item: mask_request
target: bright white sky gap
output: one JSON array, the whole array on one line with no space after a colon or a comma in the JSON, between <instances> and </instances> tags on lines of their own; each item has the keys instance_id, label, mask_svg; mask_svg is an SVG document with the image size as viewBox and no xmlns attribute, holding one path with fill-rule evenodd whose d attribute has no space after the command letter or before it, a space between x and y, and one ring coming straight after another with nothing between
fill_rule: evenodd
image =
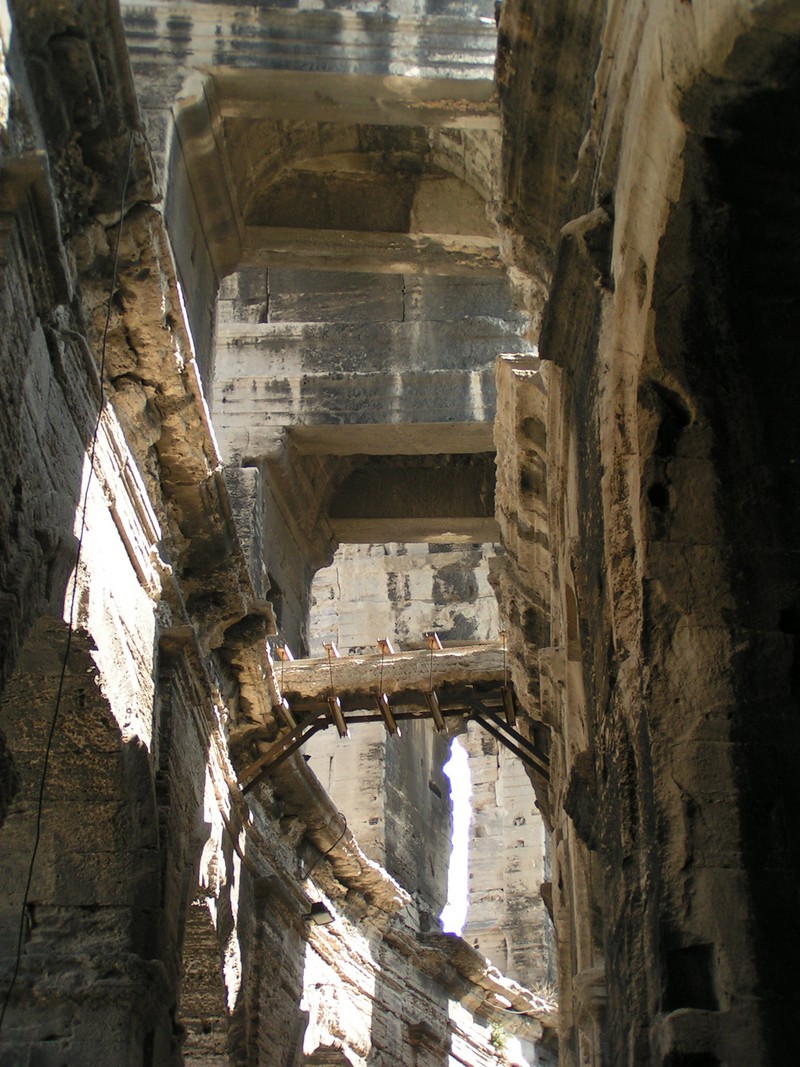
<instances>
[{"instance_id":1,"label":"bright white sky gap","mask_svg":"<svg viewBox=\"0 0 800 1067\"><path fill-rule=\"evenodd\" d=\"M451 842L452 846L448 872L448 890L447 903L440 916L444 932L461 935L466 922L469 903L468 878L469 836L472 813L471 799L472 795L471 777L467 752L456 737L450 745L451 758L443 765L443 772L449 778L453 824Z\"/></svg>"}]
</instances>

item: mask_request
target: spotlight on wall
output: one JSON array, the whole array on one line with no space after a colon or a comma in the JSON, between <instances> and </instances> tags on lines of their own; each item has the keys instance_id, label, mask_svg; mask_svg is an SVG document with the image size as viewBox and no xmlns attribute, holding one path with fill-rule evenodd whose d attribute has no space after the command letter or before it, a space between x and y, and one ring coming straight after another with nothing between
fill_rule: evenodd
<instances>
[{"instance_id":1,"label":"spotlight on wall","mask_svg":"<svg viewBox=\"0 0 800 1067\"><path fill-rule=\"evenodd\" d=\"M291 710L290 704L286 698L282 697L276 708L276 710L286 726L293 730L297 726L297 722Z\"/></svg>"},{"instance_id":2,"label":"spotlight on wall","mask_svg":"<svg viewBox=\"0 0 800 1067\"><path fill-rule=\"evenodd\" d=\"M311 903L310 911L302 916L305 921L310 923L312 922L317 925L329 925L334 922L334 917L325 904L321 901L315 901Z\"/></svg>"},{"instance_id":3,"label":"spotlight on wall","mask_svg":"<svg viewBox=\"0 0 800 1067\"><path fill-rule=\"evenodd\" d=\"M282 696L284 685L284 666L286 662L292 662L294 658L290 648L285 644L276 646L275 652L281 663L280 686L281 699L277 707L277 711L286 726L293 729L297 726L297 722L291 710L288 700Z\"/></svg>"},{"instance_id":4,"label":"spotlight on wall","mask_svg":"<svg viewBox=\"0 0 800 1067\"><path fill-rule=\"evenodd\" d=\"M329 715L330 719L336 727L340 738L348 737L348 732L340 699L336 693L333 674L333 659L339 659L340 655L336 644L332 641L322 643L327 654L330 677L330 687L328 701Z\"/></svg>"},{"instance_id":5,"label":"spotlight on wall","mask_svg":"<svg viewBox=\"0 0 800 1067\"><path fill-rule=\"evenodd\" d=\"M394 649L388 637L383 637L376 642L381 654L380 667L380 686L375 695L379 712L383 719L387 732L391 735L400 737L400 732L390 706L388 695L383 690L383 673L385 656L394 656Z\"/></svg>"},{"instance_id":6,"label":"spotlight on wall","mask_svg":"<svg viewBox=\"0 0 800 1067\"><path fill-rule=\"evenodd\" d=\"M382 655L394 656L394 649L388 637L384 637L377 641L377 645Z\"/></svg>"}]
</instances>

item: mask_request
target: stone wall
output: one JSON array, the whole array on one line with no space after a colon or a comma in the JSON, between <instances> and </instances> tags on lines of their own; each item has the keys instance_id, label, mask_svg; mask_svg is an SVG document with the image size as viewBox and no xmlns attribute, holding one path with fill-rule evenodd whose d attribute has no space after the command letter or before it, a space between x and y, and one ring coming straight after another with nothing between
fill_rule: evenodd
<instances>
[{"instance_id":1,"label":"stone wall","mask_svg":"<svg viewBox=\"0 0 800 1067\"><path fill-rule=\"evenodd\" d=\"M200 367L209 370L210 306L218 280L185 210L195 210L174 185L164 215L154 207L173 129L151 122L148 144L134 94L117 10L99 2L3 9L4 106L0 142L2 399L0 509L0 848L0 1060L5 1063L176 1064L183 1062L275 1065L344 1057L348 1062L445 1064L452 1048L473 1064L494 1063L491 1023L500 1024L499 995L523 1013L506 1021L530 1064L546 1007L458 941L435 933L401 885L365 855L300 756L244 796L236 777L279 733L267 644L278 599L260 547L272 517L246 471L225 479L203 394ZM323 895L335 921L327 928L308 925L312 899ZM235 523L250 508L248 536L240 539ZM183 301L176 260L191 298ZM161 116L173 103L168 85Z\"/></svg>"},{"instance_id":2,"label":"stone wall","mask_svg":"<svg viewBox=\"0 0 800 1067\"><path fill-rule=\"evenodd\" d=\"M518 693L527 691L530 716L551 730L551 781L536 787L553 829L553 906L560 960L561 1062L568 1064L782 1063L792 1053L789 963L797 951L798 923L783 890L797 874L797 851L783 832L798 816L796 788L782 754L797 752L792 625L797 574L790 550L795 520L789 481L797 443L781 398L795 383L783 360L798 307L784 287L796 285L797 262L772 232L769 217L797 218L783 124L796 106L797 9L791 4L620 4L505 4L497 76L504 104L508 253L529 279L529 293L548 292L539 344L541 366L519 359L502 360L498 370L498 502L507 560L494 574L511 631Z\"/></svg>"},{"instance_id":3,"label":"stone wall","mask_svg":"<svg viewBox=\"0 0 800 1067\"><path fill-rule=\"evenodd\" d=\"M554 917L560 988L560 1063L682 1067L791 1062L795 1049L798 867L797 567L798 11L794 1L504 0L494 89L495 13L470 2L333 5L129 4L44 2L0 6L0 874L0 1061L98 1064L497 1063L502 1031L520 1039L509 1059L540 1063L553 1012L460 939L438 931L447 829L442 742L421 722L404 750L382 736L287 760L245 794L237 778L283 730L267 639L276 627L305 644L310 579L341 542L414 540L435 546L418 622L405 592L423 579L414 557L373 553L395 637L438 626L453 635L480 636L488 595L481 548L451 548L503 536L490 576L508 629L513 685L550 775L531 774L553 847L546 856L519 768L474 734L473 925L467 933L503 967L520 974L542 947L542 896ZM256 382L258 426L237 426L224 471L205 400L241 378ZM352 600L368 624L361 633L341 614L335 624L355 647L387 634L361 588ZM338 817L346 751L363 758L347 832ZM265 453L271 411L286 416L278 452ZM361 401L340 389L337 369L364 375ZM215 337L219 291L235 324ZM231 374L212 391L218 340ZM330 926L308 925L312 902L327 904ZM489 425L496 396L497 480ZM511 311L503 263L524 315ZM535 326L539 357L518 337ZM496 395L486 370L499 351ZM437 841L435 862L414 841Z\"/></svg>"}]
</instances>

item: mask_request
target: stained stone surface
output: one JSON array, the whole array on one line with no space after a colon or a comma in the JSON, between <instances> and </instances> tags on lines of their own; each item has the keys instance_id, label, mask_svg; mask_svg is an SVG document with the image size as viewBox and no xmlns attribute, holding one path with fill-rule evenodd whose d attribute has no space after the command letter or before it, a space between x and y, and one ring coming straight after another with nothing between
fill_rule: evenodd
<instances>
[{"instance_id":1,"label":"stained stone surface","mask_svg":"<svg viewBox=\"0 0 800 1067\"><path fill-rule=\"evenodd\" d=\"M707 1067L792 1063L796 1057L798 922L798 517L798 7L795 1L505 0L499 10L466 0L268 4L37 2L0 11L0 1063L5 1065L352 1064L555 1063L570 1067ZM486 581L499 596L522 727L550 754L550 780L531 775L551 845L544 849L521 770L474 735L473 918L467 941L437 930L448 828L439 739L424 724L401 750L381 735L322 757L295 754L245 796L236 778L282 731L268 639L277 630L308 648L312 575L332 562L338 541L397 543L401 535L425 545L431 573L399 556L352 600L368 630L335 620L353 646L374 640L380 599L397 631L495 632ZM543 906L553 912L560 1008L555 1012L484 959L517 974L541 950ZM224 386L256 383L227 424ZM354 797L350 831L321 781ZM325 901L335 922L309 926L311 900ZM483 543L503 539L486 579ZM416 623L405 581L426 606Z\"/></svg>"},{"instance_id":2,"label":"stained stone surface","mask_svg":"<svg viewBox=\"0 0 800 1067\"><path fill-rule=\"evenodd\" d=\"M279 733L267 640L282 609L302 628L305 589L321 549L291 549L297 521L277 503L261 473L224 472L202 387L210 369L214 299L219 279L199 237L214 220L200 217L179 169L168 168L175 91L192 72L168 59L151 72L151 142L144 133L117 10L102 3L16 8L2 19L4 88L0 145L2 272L0 283L3 490L0 494L0 809L3 861L0 882L0 1060L4 1064L284 1064L329 1053L349 1061L443 1062L454 1042L474 1064L494 1062L489 1021L499 1019L498 994L524 1013L511 1027L533 1063L536 1037L553 1010L499 972L460 939L438 937L409 893L340 828L332 802L299 755L245 799L236 772ZM466 92L467 127L479 141L498 133L489 91ZM458 126L458 94L436 95L430 85L415 95L417 110L437 98L427 146L445 115ZM409 208L408 225L434 225L443 207L423 181ZM316 896L324 896L336 920L332 929L310 927L303 918ZM310 499L331 475L323 457L306 463ZM470 196L452 213L491 240ZM186 30L186 20L169 8L164 33L176 41ZM163 211L157 205L166 174L171 177ZM188 139L203 132L189 120L181 129ZM447 156L458 166L457 141L448 139ZM299 470L290 457L283 467L287 480Z\"/></svg>"},{"instance_id":3,"label":"stained stone surface","mask_svg":"<svg viewBox=\"0 0 800 1067\"><path fill-rule=\"evenodd\" d=\"M559 948L560 1062L567 1064L781 1063L791 1056L795 985L790 975L800 929L782 888L797 877L797 836L773 835L775 803L783 826L797 825L797 779L788 769L798 747L792 644L796 582L794 489L795 425L777 394L796 395L796 378L785 362L797 323L797 258L770 229L769 217L797 230L796 153L783 150L789 125L796 130L798 22L797 5L721 3L703 5L503 4L498 79L507 148L503 178L509 257L527 280L521 287L543 310L539 365L513 357L498 363L497 504L507 556L492 573L513 644L515 682L532 718L551 730L551 781L537 783L537 795L553 831L552 905Z\"/></svg>"}]
</instances>

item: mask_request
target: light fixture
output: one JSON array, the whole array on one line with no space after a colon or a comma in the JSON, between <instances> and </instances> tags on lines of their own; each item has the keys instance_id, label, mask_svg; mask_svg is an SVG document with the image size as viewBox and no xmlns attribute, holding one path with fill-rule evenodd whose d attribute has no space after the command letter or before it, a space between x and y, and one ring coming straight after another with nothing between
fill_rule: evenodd
<instances>
[{"instance_id":1,"label":"light fixture","mask_svg":"<svg viewBox=\"0 0 800 1067\"><path fill-rule=\"evenodd\" d=\"M503 686L501 689L501 695L507 723L511 727L515 727L516 723L516 713L514 705L513 693L509 687Z\"/></svg>"},{"instance_id":2,"label":"light fixture","mask_svg":"<svg viewBox=\"0 0 800 1067\"><path fill-rule=\"evenodd\" d=\"M322 901L313 901L310 906L310 911L301 917L307 922L312 922L317 925L325 926L334 922L334 916Z\"/></svg>"},{"instance_id":3,"label":"light fixture","mask_svg":"<svg viewBox=\"0 0 800 1067\"><path fill-rule=\"evenodd\" d=\"M424 693L427 705L435 724L436 728L440 733L445 731L445 722L440 707L438 697L434 689Z\"/></svg>"},{"instance_id":4,"label":"light fixture","mask_svg":"<svg viewBox=\"0 0 800 1067\"><path fill-rule=\"evenodd\" d=\"M427 705L436 727L437 731L441 733L445 731L445 723L441 711L438 697L433 686L432 678L433 674L433 662L434 652L442 649L442 644L438 634L434 631L430 631L423 634L430 650L430 661L429 690L424 693Z\"/></svg>"},{"instance_id":5,"label":"light fixture","mask_svg":"<svg viewBox=\"0 0 800 1067\"><path fill-rule=\"evenodd\" d=\"M394 655L394 649L388 637L385 637L378 640L377 643L378 647L382 654L391 656Z\"/></svg>"},{"instance_id":6,"label":"light fixture","mask_svg":"<svg viewBox=\"0 0 800 1067\"><path fill-rule=\"evenodd\" d=\"M329 716L332 722L336 727L340 738L348 737L348 732L340 698L337 695L334 687L332 662L334 658L340 658L339 652L335 643L331 640L330 642L323 642L323 647L327 653L330 677L330 688L328 700Z\"/></svg>"},{"instance_id":7,"label":"light fixture","mask_svg":"<svg viewBox=\"0 0 800 1067\"><path fill-rule=\"evenodd\" d=\"M400 736L400 731L391 709L388 696L383 690L383 668L385 655L393 656L394 652L393 646L387 636L376 641L381 654L380 669L380 683L379 688L375 695L378 709L383 719L387 732L394 736Z\"/></svg>"},{"instance_id":8,"label":"light fixture","mask_svg":"<svg viewBox=\"0 0 800 1067\"><path fill-rule=\"evenodd\" d=\"M344 738L348 736L348 729L343 713L341 701L338 696L334 695L328 698L328 705L330 718L336 728L340 738Z\"/></svg>"},{"instance_id":9,"label":"light fixture","mask_svg":"<svg viewBox=\"0 0 800 1067\"><path fill-rule=\"evenodd\" d=\"M277 706L277 710L285 725L292 729L293 729L297 726L297 722L291 710L288 700L283 696Z\"/></svg>"},{"instance_id":10,"label":"light fixture","mask_svg":"<svg viewBox=\"0 0 800 1067\"><path fill-rule=\"evenodd\" d=\"M297 726L297 722L291 710L288 700L283 696L284 684L284 663L294 661L293 653L285 642L282 646L276 646L275 651L278 658L281 662L280 691L281 699L277 706L277 710L285 725L292 729Z\"/></svg>"},{"instance_id":11,"label":"light fixture","mask_svg":"<svg viewBox=\"0 0 800 1067\"><path fill-rule=\"evenodd\" d=\"M400 737L400 730L395 719L390 706L387 694L379 691L376 695L377 705L383 719L387 732L391 735Z\"/></svg>"}]
</instances>

